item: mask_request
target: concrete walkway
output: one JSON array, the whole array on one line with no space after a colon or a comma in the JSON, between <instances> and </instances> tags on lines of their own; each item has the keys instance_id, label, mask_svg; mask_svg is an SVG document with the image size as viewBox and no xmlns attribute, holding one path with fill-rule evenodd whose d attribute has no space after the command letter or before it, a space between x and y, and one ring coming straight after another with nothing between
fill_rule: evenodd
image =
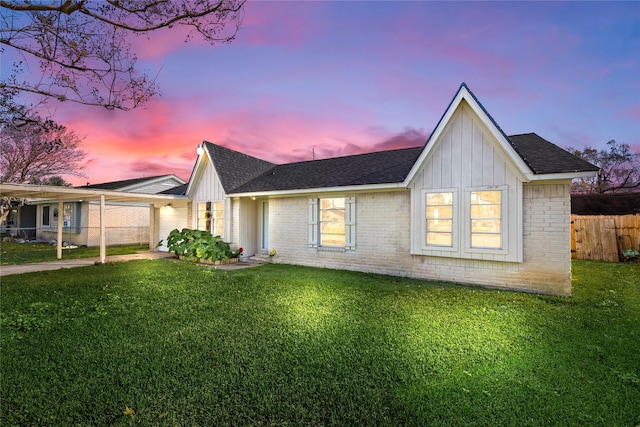
<instances>
[{"instance_id":1,"label":"concrete walkway","mask_svg":"<svg viewBox=\"0 0 640 427\"><path fill-rule=\"evenodd\" d=\"M17 265L4 265L0 266L0 276L4 276L32 272L55 270L66 268L71 268L83 266L93 265L101 259L98 257L91 258L71 259L65 259L48 262L32 263ZM168 259L173 258L173 254L165 252L140 252L134 254L107 256L105 262L117 262L141 259Z\"/></svg>"},{"instance_id":2,"label":"concrete walkway","mask_svg":"<svg viewBox=\"0 0 640 427\"><path fill-rule=\"evenodd\" d=\"M92 265L100 261L100 257L91 257L93 258L69 259L65 259L49 262L31 263L19 265L6 265L0 266L0 277L10 275L33 272L54 270ZM178 261L172 253L162 252L152 252L141 252L134 254L107 256L105 262L120 262L132 260L147 259L165 259ZM224 270L232 270L257 266L262 264L258 262L237 262L239 263L220 265L214 265L200 264L213 268Z\"/></svg>"}]
</instances>

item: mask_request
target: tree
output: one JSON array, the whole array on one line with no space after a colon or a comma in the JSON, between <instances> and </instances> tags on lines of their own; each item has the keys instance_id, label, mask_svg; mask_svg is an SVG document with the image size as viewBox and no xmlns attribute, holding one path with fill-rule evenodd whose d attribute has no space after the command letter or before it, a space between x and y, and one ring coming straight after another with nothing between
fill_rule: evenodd
<instances>
[{"instance_id":1,"label":"tree","mask_svg":"<svg viewBox=\"0 0 640 427\"><path fill-rule=\"evenodd\" d=\"M82 162L87 154L79 148L83 140L72 131L50 119L43 119L25 107L14 104L10 98L4 98L5 103L0 105L0 183L27 183L47 185L69 185L58 175L71 175L82 176L83 167ZM0 203L0 223L5 220L11 207L17 203L25 203L21 199L2 197Z\"/></svg>"},{"instance_id":2,"label":"tree","mask_svg":"<svg viewBox=\"0 0 640 427\"><path fill-rule=\"evenodd\" d=\"M583 150L579 150L571 148L566 149L571 153L583 159L600 168L598 174L592 178L582 178L572 183L572 192L579 193L602 193L626 191L630 191L634 189L640 188L640 153L634 153L627 144L619 144L614 140L610 140L607 144L609 150L599 150L586 146Z\"/></svg>"},{"instance_id":3,"label":"tree","mask_svg":"<svg viewBox=\"0 0 640 427\"><path fill-rule=\"evenodd\" d=\"M188 31L185 42L191 40L196 32L212 44L231 42L239 29L244 0L61 0L42 2L23 0L0 0L0 54L10 48L20 59L13 63L13 72L0 78L0 89L34 94L63 101L70 101L113 109L128 110L139 106L159 92L155 79L144 73L139 73L135 67L137 58L128 39L133 35L144 35L160 29L186 25ZM35 77L23 76L25 69L40 69Z\"/></svg>"}]
</instances>

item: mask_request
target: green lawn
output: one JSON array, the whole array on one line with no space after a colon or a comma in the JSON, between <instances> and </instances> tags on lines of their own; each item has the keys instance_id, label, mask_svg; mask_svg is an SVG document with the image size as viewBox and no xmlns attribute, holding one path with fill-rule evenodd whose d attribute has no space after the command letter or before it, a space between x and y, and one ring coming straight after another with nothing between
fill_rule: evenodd
<instances>
[{"instance_id":1,"label":"green lawn","mask_svg":"<svg viewBox=\"0 0 640 427\"><path fill-rule=\"evenodd\" d=\"M41 243L0 242L0 265L11 265L41 262L53 261L57 260L57 248L49 244ZM72 259L96 257L100 256L99 247L80 247L71 249L63 248L62 259ZM131 245L111 246L106 248L106 255L116 255L131 254L142 251L148 251L150 246L146 245Z\"/></svg>"},{"instance_id":2,"label":"green lawn","mask_svg":"<svg viewBox=\"0 0 640 427\"><path fill-rule=\"evenodd\" d=\"M565 425L638 426L640 420L640 265L574 262L574 297L563 298L493 290L351 272L276 265L229 271L164 260L146 260L3 277L1 282L0 341L0 425L134 425L199 426L244 425L276 426L323 425L418 426L441 425L522 426Z\"/></svg>"}]
</instances>

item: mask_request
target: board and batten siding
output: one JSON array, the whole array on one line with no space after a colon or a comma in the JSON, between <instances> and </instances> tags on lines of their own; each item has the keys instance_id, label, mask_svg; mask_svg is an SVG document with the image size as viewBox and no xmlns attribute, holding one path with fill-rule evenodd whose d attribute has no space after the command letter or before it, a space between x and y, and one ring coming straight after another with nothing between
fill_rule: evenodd
<instances>
[{"instance_id":1,"label":"board and batten siding","mask_svg":"<svg viewBox=\"0 0 640 427\"><path fill-rule=\"evenodd\" d=\"M522 178L499 143L480 119L465 102L462 102L439 138L428 143L433 144L423 167L416 175L410 185L412 192L412 254L499 261L521 262L523 258L522 245ZM472 189L495 189L503 189L503 197L507 200L502 201L504 225L502 250L492 252L487 250L479 251L470 249L470 222L468 208L468 197ZM425 246L426 225L424 207L424 191L454 191L457 205L455 210L454 227L454 247L439 249Z\"/></svg>"},{"instance_id":2,"label":"board and batten siding","mask_svg":"<svg viewBox=\"0 0 640 427\"><path fill-rule=\"evenodd\" d=\"M231 199L227 197L226 193L211 162L207 160L194 179L197 184L194 191L190 196L193 202L192 223L194 228L197 223L197 204L205 202L224 202L224 227L223 238L228 241L232 241L234 224L232 217L234 211Z\"/></svg>"},{"instance_id":3,"label":"board and batten siding","mask_svg":"<svg viewBox=\"0 0 640 427\"><path fill-rule=\"evenodd\" d=\"M219 201L225 200L226 194L211 163L208 160L201 173L196 178L197 185L194 192L190 197L194 202Z\"/></svg>"}]
</instances>

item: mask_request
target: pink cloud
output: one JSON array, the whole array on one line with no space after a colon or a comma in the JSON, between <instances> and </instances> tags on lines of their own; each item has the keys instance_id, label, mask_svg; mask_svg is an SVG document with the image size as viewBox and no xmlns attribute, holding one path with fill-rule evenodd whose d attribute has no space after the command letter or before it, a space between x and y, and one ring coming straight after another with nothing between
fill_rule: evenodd
<instances>
[{"instance_id":1,"label":"pink cloud","mask_svg":"<svg viewBox=\"0 0 640 427\"><path fill-rule=\"evenodd\" d=\"M235 43L257 46L302 46L312 38L321 33L321 13L327 6L319 2L267 2L249 1L245 5L242 27Z\"/></svg>"}]
</instances>

